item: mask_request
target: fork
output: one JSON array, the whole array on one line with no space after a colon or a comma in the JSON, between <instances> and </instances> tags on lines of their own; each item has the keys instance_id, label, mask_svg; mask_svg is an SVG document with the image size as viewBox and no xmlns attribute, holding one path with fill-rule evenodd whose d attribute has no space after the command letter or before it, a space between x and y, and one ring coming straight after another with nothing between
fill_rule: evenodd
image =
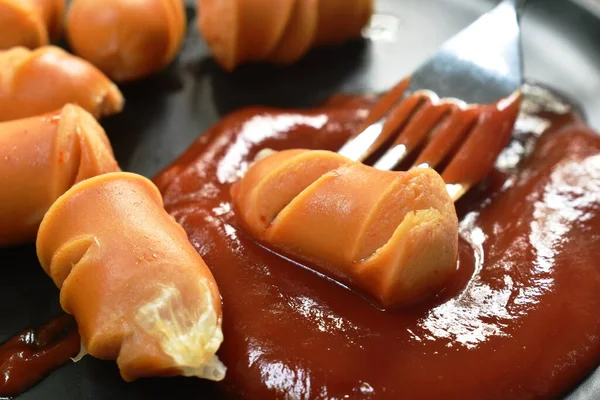
<instances>
[{"instance_id":1,"label":"fork","mask_svg":"<svg viewBox=\"0 0 600 400\"><path fill-rule=\"evenodd\" d=\"M497 158L510 140L519 109L521 94L519 89L523 81L519 21L516 0L503 0L500 4L449 40L423 65L383 96L374 107L358 132L339 149L338 153L356 161L366 162L384 152L372 165L377 169L392 170L402 165L408 156L422 149L410 167L429 167L443 170L442 177L453 200L457 200L491 171Z\"/></svg>"}]
</instances>

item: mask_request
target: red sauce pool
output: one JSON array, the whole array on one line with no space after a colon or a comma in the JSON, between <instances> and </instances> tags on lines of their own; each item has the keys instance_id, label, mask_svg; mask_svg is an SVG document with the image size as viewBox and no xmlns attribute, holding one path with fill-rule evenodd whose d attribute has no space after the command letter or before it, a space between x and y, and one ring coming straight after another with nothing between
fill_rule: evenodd
<instances>
[{"instance_id":1,"label":"red sauce pool","mask_svg":"<svg viewBox=\"0 0 600 400\"><path fill-rule=\"evenodd\" d=\"M387 399L523 399L557 397L570 389L595 367L600 359L600 160L600 139L572 115L554 116L552 125L537 142L531 155L514 171L493 173L487 181L457 204L461 220L459 271L447 290L425 305L393 312L383 312L355 293L257 245L237 225L229 194L230 184L238 179L260 149L312 148L337 150L366 116L369 102L359 98L338 98L324 108L307 111L289 111L260 108L244 109L222 120L155 179L164 196L166 209L185 227L191 241L212 270L222 294L225 340L218 355L229 368L222 388L230 397L258 399L319 399L368 398Z\"/></svg>"}]
</instances>

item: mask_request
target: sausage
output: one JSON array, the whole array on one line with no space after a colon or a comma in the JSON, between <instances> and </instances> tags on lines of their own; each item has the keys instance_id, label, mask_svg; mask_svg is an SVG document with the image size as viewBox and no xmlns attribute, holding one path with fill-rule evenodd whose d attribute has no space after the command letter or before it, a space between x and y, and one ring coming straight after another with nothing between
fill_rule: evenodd
<instances>
[{"instance_id":1,"label":"sausage","mask_svg":"<svg viewBox=\"0 0 600 400\"><path fill-rule=\"evenodd\" d=\"M458 221L454 205L440 176L431 168L414 168L408 171L381 171L328 151L288 150L269 155L253 164L242 179L231 188L233 202L239 222L254 238L286 256L296 259L341 282L365 293L384 308L393 308L415 303L438 292L457 268L458 234Z\"/></svg>"},{"instance_id":2,"label":"sausage","mask_svg":"<svg viewBox=\"0 0 600 400\"><path fill-rule=\"evenodd\" d=\"M77 104L98 118L120 112L123 107L124 99L117 86L93 65L54 46L46 46L31 50L18 46L5 51L0 51L0 121L29 117L53 111L69 103Z\"/></svg>"},{"instance_id":3,"label":"sausage","mask_svg":"<svg viewBox=\"0 0 600 400\"><path fill-rule=\"evenodd\" d=\"M61 109L44 115L0 123L0 182L0 247L34 241L38 227L46 211L56 199L75 183L96 175L119 170L109 142L102 128L89 113L77 106L67 105Z\"/></svg>"},{"instance_id":4,"label":"sausage","mask_svg":"<svg viewBox=\"0 0 600 400\"><path fill-rule=\"evenodd\" d=\"M161 70L174 59L182 45L186 26L185 12L182 0L141 0L133 1L111 0L74 0L70 6L66 21L68 41L74 53L89 61L117 82L129 81L145 77Z\"/></svg>"},{"instance_id":5,"label":"sausage","mask_svg":"<svg viewBox=\"0 0 600 400\"><path fill-rule=\"evenodd\" d=\"M231 71L242 64L252 62L268 62L278 64L291 64L303 57L311 48L321 45L335 45L360 37L362 28L367 24L373 11L373 0L284 0L278 1L256 0L196 0L199 11L198 27L211 50L215 59L224 69Z\"/></svg>"},{"instance_id":6,"label":"sausage","mask_svg":"<svg viewBox=\"0 0 600 400\"><path fill-rule=\"evenodd\" d=\"M46 45L51 41L58 40L62 31L62 20L65 4L65 0L0 0L0 41L0 49L7 49L17 46L23 46L31 49Z\"/></svg>"},{"instance_id":7,"label":"sausage","mask_svg":"<svg viewBox=\"0 0 600 400\"><path fill-rule=\"evenodd\" d=\"M154 184L142 176L130 173L118 172L98 176L76 184L54 203L42 221L37 240L37 252L41 265L60 290L61 307L76 318L84 349L94 357L107 360L116 360L123 378L128 382L141 377L183 375L218 380L223 379L226 370L215 354L223 339L221 328L222 317L219 291L211 273L201 257L189 242L185 232L163 208L162 197Z\"/></svg>"}]
</instances>

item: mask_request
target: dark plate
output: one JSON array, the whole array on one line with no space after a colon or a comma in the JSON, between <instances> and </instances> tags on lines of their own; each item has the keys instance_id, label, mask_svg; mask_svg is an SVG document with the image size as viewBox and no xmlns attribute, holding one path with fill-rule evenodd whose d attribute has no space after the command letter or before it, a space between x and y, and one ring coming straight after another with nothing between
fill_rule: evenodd
<instances>
[{"instance_id":1,"label":"dark plate","mask_svg":"<svg viewBox=\"0 0 600 400\"><path fill-rule=\"evenodd\" d=\"M289 68L245 67L233 74L225 74L208 58L206 46L198 36L194 24L190 24L189 34L179 60L166 71L158 76L123 87L127 102L124 113L103 121L122 168L151 177L171 162L203 131L223 115L246 105L261 104L290 107L315 105L339 91L358 93L385 90L427 58L444 40L460 30L497 3L490 0L378 0L378 12L398 17L391 25L391 34L378 40L358 42L338 48L316 50L300 63ZM587 10L566 0L531 0L523 18L523 39L526 75L533 80L550 85L580 103L591 125L600 130L600 21ZM61 399L213 399L209 388L194 378L146 379L128 385L120 379L115 364L86 357L80 363L63 366L20 398L46 400ZM26 327L37 326L59 314L58 292L37 263L34 246L0 250L0 264L4 275L0 282L0 341L7 339ZM600 369L576 388L568 399L600 399Z\"/></svg>"}]
</instances>

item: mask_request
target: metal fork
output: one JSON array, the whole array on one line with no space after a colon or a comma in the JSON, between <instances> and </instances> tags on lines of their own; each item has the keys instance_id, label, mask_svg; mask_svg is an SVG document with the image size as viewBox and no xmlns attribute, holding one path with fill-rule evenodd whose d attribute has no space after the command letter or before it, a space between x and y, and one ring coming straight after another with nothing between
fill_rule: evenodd
<instances>
[{"instance_id":1,"label":"metal fork","mask_svg":"<svg viewBox=\"0 0 600 400\"><path fill-rule=\"evenodd\" d=\"M448 190L455 201L490 172L498 156L510 140L513 125L518 115L520 93L519 89L523 81L519 23L516 0L505 0L448 41L424 64L380 99L357 134L342 146L338 152L351 159L362 162L388 148L373 164L376 169L391 170L396 168L412 153L421 146L422 150L411 167L426 166L439 169L445 165L442 174Z\"/></svg>"}]
</instances>

